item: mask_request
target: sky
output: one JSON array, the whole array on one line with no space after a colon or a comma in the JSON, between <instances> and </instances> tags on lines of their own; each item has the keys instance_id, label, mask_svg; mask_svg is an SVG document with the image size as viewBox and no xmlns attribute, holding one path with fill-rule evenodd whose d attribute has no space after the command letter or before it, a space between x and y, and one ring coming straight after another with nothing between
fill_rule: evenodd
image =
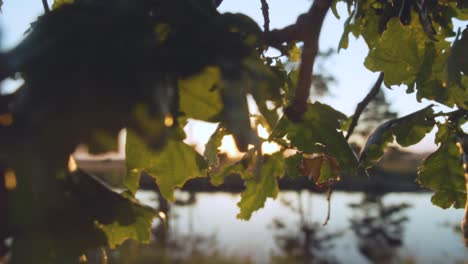
<instances>
[{"instance_id":1,"label":"sky","mask_svg":"<svg viewBox=\"0 0 468 264\"><path fill-rule=\"evenodd\" d=\"M337 82L331 85L331 95L320 99L320 101L328 104L348 115L352 115L356 106L365 96L377 78L377 74L366 69L363 64L367 51L367 47L362 39L356 39L350 36L350 44L347 50L341 50L338 54L323 62L324 68L336 78ZM4 2L0 16L2 44L3 49L8 49L20 41L25 31L34 20L43 12L41 0L8 0ZM268 0L270 15L270 29L280 28L295 22L298 15L307 12L311 4L310 0ZM336 49L342 34L344 21L348 15L343 5L338 8L341 19L335 18L331 12L328 13L323 26L319 44L321 50ZM405 115L420 109L429 104L429 102L418 103L414 94L405 94L405 87L392 87L392 89L385 89L386 97L391 103L391 109L400 115ZM219 9L222 12L239 12L251 16L261 27L263 24L260 0L224 0ZM187 143L196 144L199 150L203 150L203 145L208 139L216 125L199 122L192 122L185 128L188 134ZM425 140L409 149L415 151L428 151L434 149L433 138L434 130ZM234 153L232 140L225 139L221 149L228 152ZM4 88L16 87L17 83L8 82L3 84Z\"/></svg>"}]
</instances>

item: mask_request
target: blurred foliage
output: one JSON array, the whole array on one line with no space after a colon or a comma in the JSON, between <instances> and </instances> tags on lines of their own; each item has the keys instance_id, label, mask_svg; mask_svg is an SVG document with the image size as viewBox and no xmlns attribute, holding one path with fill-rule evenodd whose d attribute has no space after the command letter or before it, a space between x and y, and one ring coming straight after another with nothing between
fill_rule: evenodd
<instances>
[{"instance_id":1,"label":"blurred foliage","mask_svg":"<svg viewBox=\"0 0 468 264\"><path fill-rule=\"evenodd\" d=\"M468 17L466 1L334 0L331 8L337 16L336 4L343 2L349 7L340 49L349 46L349 34L364 39L370 50L364 64L370 71L383 72L386 86L406 84L408 93L416 92L417 100L425 99L457 109L449 113L434 113L431 106L404 117L392 119L382 124L371 134L358 159L345 138L347 116L330 106L316 101L310 104L302 122L293 122L281 113L291 103L298 82L298 69L286 66L299 60L300 50L294 41L285 42L286 54L279 57L269 57L263 53L267 45L261 28L246 15L217 12L219 1L167 0L55 0L51 11L39 17L21 43L9 51L0 53L0 80L17 75L24 79L24 83L14 94L0 95L0 170L5 181L5 189L0 189L2 217L0 247L2 254L11 249L11 263L76 263L83 252L91 248L118 245L129 238L146 243L153 213L152 209L139 205L134 196L139 186L140 173L145 173L153 177L165 199L172 199L174 188L181 187L189 178L210 176L213 184L222 184L225 175L238 172L247 184L239 205L239 218L249 219L256 210L262 207L268 197L275 198L278 192L277 180L287 172L296 177L302 175L314 178L314 184L330 186L339 176L365 175L365 169L382 156L386 145L394 140L404 147L417 143L436 125L440 128L436 140L440 147L420 165L418 182L436 191L432 202L443 207L465 205L463 169L459 162L454 138L463 133L462 128L468 112L466 52L467 28L455 31L452 20L466 21ZM123 192L117 193L88 173L68 165L70 156L79 144L86 144L93 154L115 150L118 133L124 128L128 130L126 150L128 174ZM208 143L204 157L184 142L185 136L183 129L189 118L220 124ZM232 135L239 150L246 153L241 161L219 169L217 157L221 140L226 135ZM276 142L282 148L270 155L261 154L261 144L267 141ZM330 78L315 73L314 87L319 91ZM246 96L251 96L258 107L259 115L250 116ZM261 139L255 132L260 124L268 130L270 136ZM12 235L14 240L10 248L4 241Z\"/></svg>"}]
</instances>

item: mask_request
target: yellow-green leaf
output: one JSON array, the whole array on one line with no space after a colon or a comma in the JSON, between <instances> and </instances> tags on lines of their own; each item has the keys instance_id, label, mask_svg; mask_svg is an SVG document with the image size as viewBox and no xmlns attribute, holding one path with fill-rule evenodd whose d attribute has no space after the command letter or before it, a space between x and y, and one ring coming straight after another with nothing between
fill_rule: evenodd
<instances>
[{"instance_id":1,"label":"yellow-green leaf","mask_svg":"<svg viewBox=\"0 0 468 264\"><path fill-rule=\"evenodd\" d=\"M178 81L180 101L180 109L188 116L186 117L207 121L212 121L212 118L219 114L223 108L223 105L220 92L221 73L219 67L206 67L201 73L186 79L182 79Z\"/></svg>"},{"instance_id":2,"label":"yellow-green leaf","mask_svg":"<svg viewBox=\"0 0 468 264\"><path fill-rule=\"evenodd\" d=\"M407 26L403 25L398 18L392 18L388 23L386 29L374 47L370 50L365 62L365 66L370 70L376 72L384 72L384 82L386 86L405 84L409 85L413 84L419 71L424 55L424 44L427 37L415 18L413 23Z\"/></svg>"},{"instance_id":3,"label":"yellow-green leaf","mask_svg":"<svg viewBox=\"0 0 468 264\"><path fill-rule=\"evenodd\" d=\"M144 172L154 178L160 189L162 195L169 200L174 200L173 192L175 188L183 186L187 180L198 177L202 177L206 176L207 165L203 157L199 154L191 147L182 142L172 139L168 140L165 146L160 150L156 151L149 149L146 145L133 131L129 130L127 133L127 168L129 175L125 183L130 190L134 191L138 183L140 173Z\"/></svg>"},{"instance_id":4,"label":"yellow-green leaf","mask_svg":"<svg viewBox=\"0 0 468 264\"><path fill-rule=\"evenodd\" d=\"M281 151L271 156L266 156L266 160L262 165L261 171L259 173L258 178L253 178L246 181L246 189L241 196L241 200L238 204L240 211L237 216L239 219L246 220L250 219L253 212L263 207L265 202L268 197L275 198L277 197L279 190L277 180L277 178L282 177L285 172L284 159Z\"/></svg>"},{"instance_id":5,"label":"yellow-green leaf","mask_svg":"<svg viewBox=\"0 0 468 264\"><path fill-rule=\"evenodd\" d=\"M69 4L73 4L74 2L74 0L54 0L53 4L52 5L52 9L56 9L64 5Z\"/></svg>"}]
</instances>

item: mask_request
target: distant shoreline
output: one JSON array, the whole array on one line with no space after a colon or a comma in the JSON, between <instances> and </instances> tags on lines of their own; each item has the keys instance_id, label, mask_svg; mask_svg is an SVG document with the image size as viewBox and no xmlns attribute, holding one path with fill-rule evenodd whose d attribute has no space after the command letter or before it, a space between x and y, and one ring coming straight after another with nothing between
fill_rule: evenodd
<instances>
[{"instance_id":1,"label":"distant shoreline","mask_svg":"<svg viewBox=\"0 0 468 264\"><path fill-rule=\"evenodd\" d=\"M370 171L371 177L367 178L363 177L356 177L342 176L340 181L334 184L334 190L358 192L376 192L380 193L393 192L423 192L427 190L418 186L415 182L416 176L416 170L399 171L393 171L377 167ZM125 160L77 160L79 167L101 178L106 182L113 187L122 187L123 179L126 173ZM234 193L241 192L245 189L244 182L236 175L227 176L223 185L216 187L210 184L210 180L208 177L192 179L187 182L182 189L187 191L200 192L230 192ZM280 190L308 190L316 192L321 192L327 190L317 188L312 181L305 177L299 177L294 179L290 177L284 177L278 181ZM153 190L157 189L155 182L151 177L143 175L140 182L140 188L144 190Z\"/></svg>"}]
</instances>

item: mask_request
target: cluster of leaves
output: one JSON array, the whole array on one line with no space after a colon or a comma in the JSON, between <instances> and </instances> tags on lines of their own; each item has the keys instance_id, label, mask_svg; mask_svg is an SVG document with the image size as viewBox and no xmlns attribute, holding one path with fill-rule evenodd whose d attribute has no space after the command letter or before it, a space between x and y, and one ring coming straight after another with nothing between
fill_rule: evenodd
<instances>
[{"instance_id":1,"label":"cluster of leaves","mask_svg":"<svg viewBox=\"0 0 468 264\"><path fill-rule=\"evenodd\" d=\"M418 179L419 183L436 191L432 202L444 207L465 205L463 169L458 162L455 140L466 113L467 55L468 28L455 35L451 19L468 19L468 13L464 1L336 0L332 6L336 13L336 4L343 1L348 5L349 13L340 47L347 48L349 33L364 38L370 49L364 64L372 71L383 72L386 86L406 84L409 92L417 91L418 99L426 98L448 106L456 106L461 109L444 121L438 123L431 107L384 123L371 135L358 159L344 136L350 118L329 106L319 102L309 103L302 122L293 122L281 113L293 100L299 71L284 66L284 60L297 61L300 52L295 42L285 43L289 50L283 58L268 58L263 53L265 46L262 30L250 18L240 14L219 14L215 8L219 1L169 0L138 1L86 0L56 0L52 10L38 19L23 42L9 52L2 54L1 79L19 73L26 80L23 86L0 105L1 115L8 115L10 122L0 125L0 167L14 173L17 183L16 188L8 190L7 223L0 231L0 243L7 237L14 237L12 263L73 263L88 248L118 245L129 238L143 242L148 240L150 224L154 214L151 209L138 204L134 198L142 172L154 178L163 196L169 200L174 200L174 190L192 178L209 176L213 185L222 184L226 175L237 174L245 181L246 190L241 194L239 218L248 220L254 211L262 207L268 197L275 198L279 192L278 179L287 175L291 177L308 176L319 186L329 186L341 176L365 175L365 169L381 158L385 146L395 139L401 146L417 144L436 124L439 128L436 141L441 147L422 163ZM78 144L87 144L91 152L98 153L116 149L118 131L127 128L126 152L128 173L124 182L125 192L117 193L81 170L67 169L67 160ZM219 124L202 155L186 144L184 128L189 118ZM246 153L239 162L220 167L218 153L222 138L232 134L239 150ZM282 146L277 153L262 155L261 146L266 140ZM247 104L247 95L252 95L260 113L251 117ZM267 128L269 138L259 138L250 123ZM71 224L74 232L72 240L67 229ZM452 45L446 38L457 35Z\"/></svg>"},{"instance_id":2,"label":"cluster of leaves","mask_svg":"<svg viewBox=\"0 0 468 264\"><path fill-rule=\"evenodd\" d=\"M383 147L395 139L402 147L410 146L420 141L436 124L439 130L435 143L440 145L438 150L427 158L420 166L417 181L423 186L429 187L436 192L432 200L437 205L446 208L453 205L458 208L464 207L466 200L463 172L456 144L456 136L462 131L461 127L464 123L463 117L466 113L468 79L465 75L468 71L468 52L467 46L468 28L455 31L452 20L456 19L464 21L468 19L467 1L346 1L351 14L345 23L345 31L340 44L341 48L347 48L349 32L357 37L362 36L370 49L365 61L365 66L372 71L384 73L384 83L389 87L395 85L406 85L409 93L416 92L417 100L428 99L449 107L457 107L460 114L456 114L441 121L436 119L433 110L429 107L404 117L391 120L378 127L370 137L361 152L360 163L367 167L380 158L383 154ZM448 40L455 36L453 43Z\"/></svg>"}]
</instances>

